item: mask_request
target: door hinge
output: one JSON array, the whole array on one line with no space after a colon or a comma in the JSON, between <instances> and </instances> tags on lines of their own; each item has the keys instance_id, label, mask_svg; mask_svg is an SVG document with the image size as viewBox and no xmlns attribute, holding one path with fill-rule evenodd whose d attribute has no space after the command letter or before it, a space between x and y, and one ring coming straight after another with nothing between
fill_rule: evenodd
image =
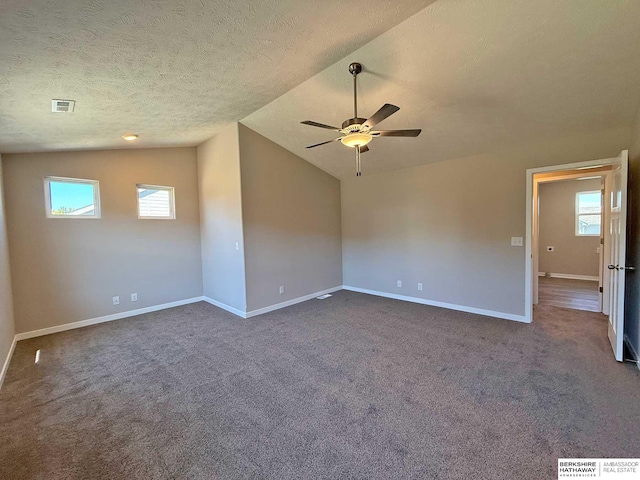
<instances>
[{"instance_id":1,"label":"door hinge","mask_svg":"<svg viewBox=\"0 0 640 480\"><path fill-rule=\"evenodd\" d=\"M603 245L604 243L604 239L602 236L600 239L600 244Z\"/></svg>"},{"instance_id":2,"label":"door hinge","mask_svg":"<svg viewBox=\"0 0 640 480\"><path fill-rule=\"evenodd\" d=\"M599 287L599 292L602 293L603 293L603 287Z\"/></svg>"}]
</instances>

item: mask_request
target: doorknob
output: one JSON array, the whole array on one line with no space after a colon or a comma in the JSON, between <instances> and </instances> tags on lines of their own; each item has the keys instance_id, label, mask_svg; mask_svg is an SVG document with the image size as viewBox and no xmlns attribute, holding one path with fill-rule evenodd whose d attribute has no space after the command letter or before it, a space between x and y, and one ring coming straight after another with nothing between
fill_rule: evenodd
<instances>
[{"instance_id":1,"label":"doorknob","mask_svg":"<svg viewBox=\"0 0 640 480\"><path fill-rule=\"evenodd\" d=\"M607 269L608 268L610 270L618 269L618 267L613 265L608 265Z\"/></svg>"}]
</instances>

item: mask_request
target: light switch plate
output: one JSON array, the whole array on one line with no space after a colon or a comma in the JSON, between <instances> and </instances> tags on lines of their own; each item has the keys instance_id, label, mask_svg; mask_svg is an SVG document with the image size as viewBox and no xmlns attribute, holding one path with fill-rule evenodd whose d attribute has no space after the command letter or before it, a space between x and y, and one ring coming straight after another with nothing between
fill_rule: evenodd
<instances>
[{"instance_id":1,"label":"light switch plate","mask_svg":"<svg viewBox=\"0 0 640 480\"><path fill-rule=\"evenodd\" d=\"M523 246L523 237L511 237L511 246Z\"/></svg>"}]
</instances>

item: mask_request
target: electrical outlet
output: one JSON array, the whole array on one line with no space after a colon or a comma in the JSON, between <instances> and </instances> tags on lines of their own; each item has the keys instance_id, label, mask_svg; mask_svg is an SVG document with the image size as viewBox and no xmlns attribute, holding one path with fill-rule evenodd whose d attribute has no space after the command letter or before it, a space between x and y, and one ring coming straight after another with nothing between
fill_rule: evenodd
<instances>
[{"instance_id":1,"label":"electrical outlet","mask_svg":"<svg viewBox=\"0 0 640 480\"><path fill-rule=\"evenodd\" d=\"M523 246L523 237L511 237L511 246Z\"/></svg>"},{"instance_id":2,"label":"electrical outlet","mask_svg":"<svg viewBox=\"0 0 640 480\"><path fill-rule=\"evenodd\" d=\"M132 293L131 296L131 300L132 302L136 302L138 299L137 293Z\"/></svg>"},{"instance_id":3,"label":"electrical outlet","mask_svg":"<svg viewBox=\"0 0 640 480\"><path fill-rule=\"evenodd\" d=\"M280 286L279 289L279 294L284 294L285 292L285 288L284 286Z\"/></svg>"},{"instance_id":4,"label":"electrical outlet","mask_svg":"<svg viewBox=\"0 0 640 480\"><path fill-rule=\"evenodd\" d=\"M239 251L239 242L235 242L235 250L238 251Z\"/></svg>"},{"instance_id":5,"label":"electrical outlet","mask_svg":"<svg viewBox=\"0 0 640 480\"><path fill-rule=\"evenodd\" d=\"M401 280L397 280L397 287L400 288L402 287L402 282Z\"/></svg>"},{"instance_id":6,"label":"electrical outlet","mask_svg":"<svg viewBox=\"0 0 640 480\"><path fill-rule=\"evenodd\" d=\"M418 283L418 289L419 291L423 291L423 285L422 283Z\"/></svg>"},{"instance_id":7,"label":"electrical outlet","mask_svg":"<svg viewBox=\"0 0 640 480\"><path fill-rule=\"evenodd\" d=\"M120 300L119 296L115 296L112 298L113 304L114 305L118 305L120 304Z\"/></svg>"}]
</instances>

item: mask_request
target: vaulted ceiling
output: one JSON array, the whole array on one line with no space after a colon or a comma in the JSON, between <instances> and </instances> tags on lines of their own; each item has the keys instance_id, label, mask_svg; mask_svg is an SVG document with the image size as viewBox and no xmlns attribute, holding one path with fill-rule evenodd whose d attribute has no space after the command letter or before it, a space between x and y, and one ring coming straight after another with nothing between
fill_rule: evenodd
<instances>
[{"instance_id":1,"label":"vaulted ceiling","mask_svg":"<svg viewBox=\"0 0 640 480\"><path fill-rule=\"evenodd\" d=\"M609 129L630 127L640 106L640 1L524 0L441 1L436 2L244 119L242 123L337 177L348 178L354 175L354 151L338 142L308 150L306 146L336 137L335 132L298 124L304 119L340 126L342 121L353 116L352 81L347 67L352 60L362 63L365 70L359 77L359 116L368 117L386 102L399 106L400 110L376 127L382 129L423 128L419 138L374 138L362 160L364 175L488 152L511 145Z\"/></svg>"},{"instance_id":2,"label":"vaulted ceiling","mask_svg":"<svg viewBox=\"0 0 640 480\"><path fill-rule=\"evenodd\" d=\"M122 141L121 135L131 132L141 135L135 147L195 145L209 138L230 122L237 121L266 104L428 5L434 0L368 0L365 8L354 9L353 2L325 0L4 0L0 4L0 152L11 152L132 147ZM51 113L51 99L70 99L78 101L74 114Z\"/></svg>"},{"instance_id":3,"label":"vaulted ceiling","mask_svg":"<svg viewBox=\"0 0 640 480\"><path fill-rule=\"evenodd\" d=\"M195 145L212 136L230 122L239 121L337 177L353 176L353 151L338 142L310 150L304 146L333 138L333 132L299 124L306 119L338 126L352 115L352 81L347 69L349 62L360 61L365 69L359 77L359 114L366 117L386 102L398 105L401 110L378 126L382 129L423 128L420 138L375 138L363 158L364 173L368 174L485 152L513 144L612 128L629 128L640 105L640 2L633 0L590 1L578 0L478 0L369 1L355 8L353 2L305 0L232 1L228 0L67 0L53 3L45 0L5 0L0 7L0 152L36 151L130 147L119 136L130 131L141 136L135 147ZM77 110L71 115L50 113L51 98L77 99Z\"/></svg>"}]
</instances>

